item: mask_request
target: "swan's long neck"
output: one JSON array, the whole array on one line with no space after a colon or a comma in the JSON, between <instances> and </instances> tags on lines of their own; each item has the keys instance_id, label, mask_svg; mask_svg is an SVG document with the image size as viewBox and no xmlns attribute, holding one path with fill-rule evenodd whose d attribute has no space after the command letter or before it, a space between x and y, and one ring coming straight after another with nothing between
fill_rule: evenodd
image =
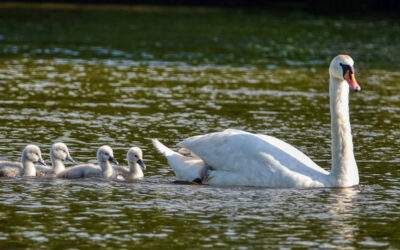
<instances>
[{"instance_id":1,"label":"swan's long neck","mask_svg":"<svg viewBox=\"0 0 400 250\"><path fill-rule=\"evenodd\" d=\"M144 176L143 172L139 164L135 162L133 163L129 163L130 169L130 178L134 179L141 178Z\"/></svg>"},{"instance_id":2,"label":"swan's long neck","mask_svg":"<svg viewBox=\"0 0 400 250\"><path fill-rule=\"evenodd\" d=\"M51 158L54 174L56 174L56 175L61 172L65 170L65 166L62 160L59 159L53 156L51 156Z\"/></svg>"},{"instance_id":3,"label":"swan's long neck","mask_svg":"<svg viewBox=\"0 0 400 250\"><path fill-rule=\"evenodd\" d=\"M349 98L349 87L346 81L341 81L338 79L331 77L330 80L330 101L331 123L331 129L332 143L331 147L332 159L332 165L330 174L333 186L340 187L345 187L357 185L359 183L359 179L357 165L354 157L349 112L349 106L348 102Z\"/></svg>"},{"instance_id":4,"label":"swan's long neck","mask_svg":"<svg viewBox=\"0 0 400 250\"><path fill-rule=\"evenodd\" d=\"M102 161L101 163L100 161L100 166L102 170L103 177L108 178L110 178L114 176L114 170L111 164L109 163L111 162L106 161Z\"/></svg>"},{"instance_id":5,"label":"swan's long neck","mask_svg":"<svg viewBox=\"0 0 400 250\"><path fill-rule=\"evenodd\" d=\"M32 161L29 160L22 157L22 161L24 172L23 176L26 176L31 177L36 176L36 169Z\"/></svg>"}]
</instances>

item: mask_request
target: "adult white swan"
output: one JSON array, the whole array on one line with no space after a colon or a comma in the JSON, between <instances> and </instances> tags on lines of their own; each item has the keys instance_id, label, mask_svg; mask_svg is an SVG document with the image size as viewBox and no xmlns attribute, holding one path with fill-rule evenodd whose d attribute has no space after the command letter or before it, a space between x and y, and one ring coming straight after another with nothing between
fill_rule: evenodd
<instances>
[{"instance_id":1,"label":"adult white swan","mask_svg":"<svg viewBox=\"0 0 400 250\"><path fill-rule=\"evenodd\" d=\"M166 147L157 140L153 140L153 144L167 159L178 179L185 181L200 181L205 184L227 186L235 185L252 186L261 186L277 188L290 187L302 188L325 187L349 187L359 184L358 170L354 156L348 105L349 88L356 91L362 90L355 79L352 57L346 55L338 55L332 60L329 68L330 78L329 90L330 96L331 126L332 144L331 142L332 161L331 171L327 172L316 164L308 157L296 148L274 137L230 129L220 132L191 137L181 142L177 145L192 152L192 157L186 157Z\"/></svg>"}]
</instances>

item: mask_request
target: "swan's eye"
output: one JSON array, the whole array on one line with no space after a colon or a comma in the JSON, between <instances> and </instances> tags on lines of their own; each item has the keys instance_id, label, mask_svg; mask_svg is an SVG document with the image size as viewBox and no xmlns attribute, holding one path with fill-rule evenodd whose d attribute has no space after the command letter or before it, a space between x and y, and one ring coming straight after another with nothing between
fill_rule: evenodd
<instances>
[{"instance_id":1,"label":"swan's eye","mask_svg":"<svg viewBox=\"0 0 400 250\"><path fill-rule=\"evenodd\" d=\"M135 154L134 156L138 158L137 154L136 156Z\"/></svg>"},{"instance_id":2,"label":"swan's eye","mask_svg":"<svg viewBox=\"0 0 400 250\"><path fill-rule=\"evenodd\" d=\"M342 66L343 74L343 78L347 73L348 71L350 74L354 74L354 70L352 66L345 64L340 63L341 68Z\"/></svg>"}]
</instances>

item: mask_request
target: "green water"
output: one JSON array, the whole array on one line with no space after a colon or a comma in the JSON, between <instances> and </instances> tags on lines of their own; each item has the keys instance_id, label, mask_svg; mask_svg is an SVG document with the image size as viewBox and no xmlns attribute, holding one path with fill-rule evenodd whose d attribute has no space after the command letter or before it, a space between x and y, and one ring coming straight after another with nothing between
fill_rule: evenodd
<instances>
[{"instance_id":1,"label":"green water","mask_svg":"<svg viewBox=\"0 0 400 250\"><path fill-rule=\"evenodd\" d=\"M398 20L380 17L362 18L313 16L309 14L230 9L143 7L82 7L53 5L41 7L0 5L0 159L18 160L22 147L31 142L41 147L48 162L50 145L56 141L64 141L69 147L73 157L81 162L94 161L97 148L105 143L112 147L119 162L123 164L127 148L135 145L142 147L147 166L146 179L137 183L90 180L69 181L56 179L0 179L0 248L128 248L162 247L211 248L276 248L281 247L400 248L400 71L400 24ZM164 160L152 147L150 138L158 138L170 146L189 136L233 128L275 136L295 145L326 169L330 167L330 125L327 70L330 59L338 53L349 53L355 59L358 79L365 91L351 95L351 118L356 157L360 174L360 187L348 189L282 190L251 188L220 188L204 186L173 185L174 176Z\"/></svg>"}]
</instances>

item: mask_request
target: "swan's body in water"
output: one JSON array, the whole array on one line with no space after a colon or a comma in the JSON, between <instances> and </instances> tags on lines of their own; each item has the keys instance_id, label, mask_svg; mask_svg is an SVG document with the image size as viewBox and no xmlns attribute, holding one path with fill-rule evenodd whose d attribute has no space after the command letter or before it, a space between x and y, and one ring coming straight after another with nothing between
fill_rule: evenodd
<instances>
[{"instance_id":1,"label":"swan's body in water","mask_svg":"<svg viewBox=\"0 0 400 250\"><path fill-rule=\"evenodd\" d=\"M142 179L144 176L143 172L146 168L146 167L143 161L143 154L141 149L137 147L132 147L128 150L127 155L127 160L129 167L130 168L121 167L123 166L117 166L116 169L118 173L119 174L127 181L132 181Z\"/></svg>"},{"instance_id":2,"label":"swan's body in water","mask_svg":"<svg viewBox=\"0 0 400 250\"><path fill-rule=\"evenodd\" d=\"M329 91L330 95L331 127L332 142L331 146L332 156L332 164L330 173L321 168L303 153L294 147L274 137L231 129L220 132L191 137L178 144L181 148L187 149L193 154L190 158L173 151L162 144L157 140L153 140L153 144L167 159L178 179L190 182L194 181L212 185L229 186L233 185L254 186L261 186L277 188L293 187L300 188L327 187L349 187L359 184L358 170L354 156L348 105L349 88L357 91L361 89L355 78L352 58L346 55L339 55L332 60L329 70L330 76Z\"/></svg>"},{"instance_id":3,"label":"swan's body in water","mask_svg":"<svg viewBox=\"0 0 400 250\"><path fill-rule=\"evenodd\" d=\"M97 152L97 157L98 165L89 163L87 164L82 164L72 167L68 168L61 172L57 174L57 177L62 178L73 179L94 177L111 178L115 178L116 174L111 164L112 163L118 164L114 158L113 151L109 146L106 145L99 148Z\"/></svg>"},{"instance_id":4,"label":"swan's body in water","mask_svg":"<svg viewBox=\"0 0 400 250\"><path fill-rule=\"evenodd\" d=\"M21 162L0 161L0 177L12 177L23 176L32 177L37 175L37 171L34 163L38 163L46 167L46 165L42 158L41 151L39 147L35 145L27 145L22 152L21 158Z\"/></svg>"}]
</instances>

